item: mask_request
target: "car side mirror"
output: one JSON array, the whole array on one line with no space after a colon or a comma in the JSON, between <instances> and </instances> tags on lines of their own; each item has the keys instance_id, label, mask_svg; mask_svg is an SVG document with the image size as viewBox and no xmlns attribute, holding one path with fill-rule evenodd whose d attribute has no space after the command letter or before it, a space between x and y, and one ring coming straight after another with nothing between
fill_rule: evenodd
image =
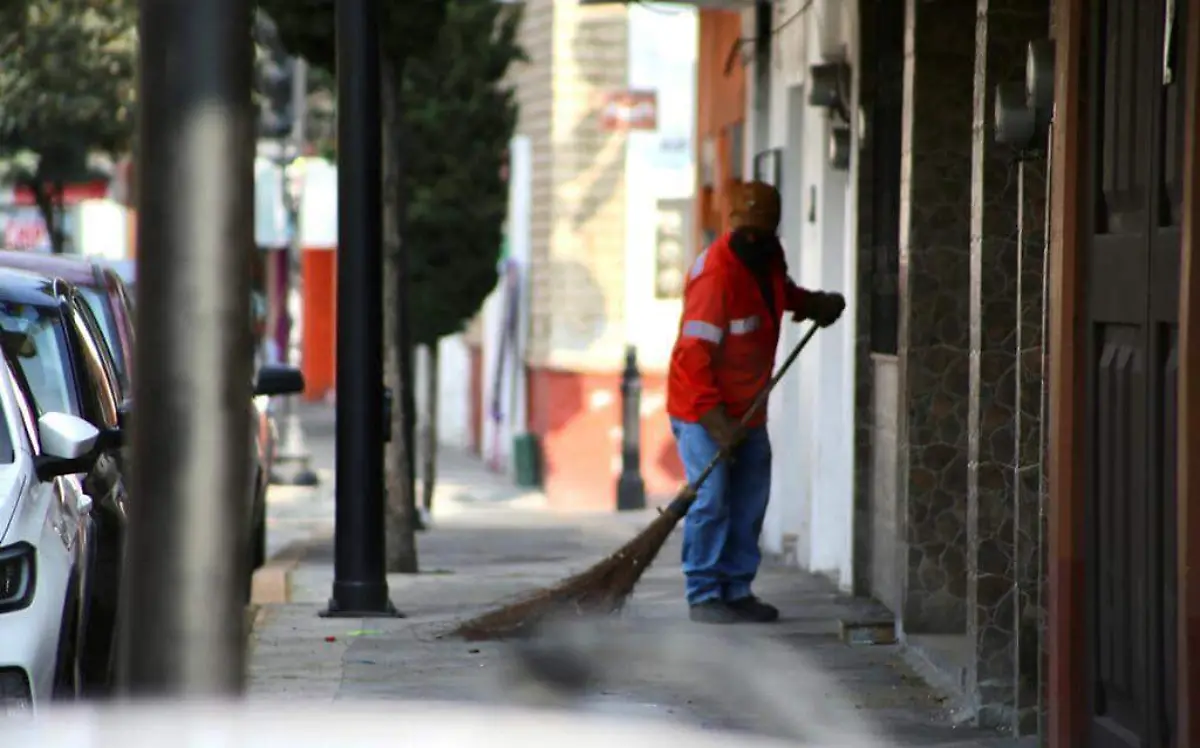
<instances>
[{"instance_id":1,"label":"car side mirror","mask_svg":"<svg viewBox=\"0 0 1200 748\"><path fill-rule=\"evenodd\" d=\"M112 449L118 449L124 446L125 440L125 435L123 427L119 425L118 426L99 430L99 434L95 448L98 453Z\"/></svg>"},{"instance_id":2,"label":"car side mirror","mask_svg":"<svg viewBox=\"0 0 1200 748\"><path fill-rule=\"evenodd\" d=\"M37 475L42 482L61 476L87 472L94 465L98 452L97 448L102 432L84 419L63 412L49 412L38 418L38 429L42 450L34 462Z\"/></svg>"},{"instance_id":3,"label":"car side mirror","mask_svg":"<svg viewBox=\"0 0 1200 748\"><path fill-rule=\"evenodd\" d=\"M266 364L259 368L254 392L255 396L278 396L298 394L303 392L305 388L305 381L302 372L296 367L284 364Z\"/></svg>"}]
</instances>

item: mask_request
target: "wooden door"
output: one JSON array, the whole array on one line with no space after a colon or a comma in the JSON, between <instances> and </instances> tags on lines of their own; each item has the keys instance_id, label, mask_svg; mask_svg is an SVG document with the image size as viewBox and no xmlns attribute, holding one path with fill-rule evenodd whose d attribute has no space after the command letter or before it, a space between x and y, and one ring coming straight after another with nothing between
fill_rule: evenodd
<instances>
[{"instance_id":1,"label":"wooden door","mask_svg":"<svg viewBox=\"0 0 1200 748\"><path fill-rule=\"evenodd\" d=\"M1087 289L1087 535L1088 661L1089 745L1168 747L1174 723L1175 655L1175 478L1177 338L1182 177L1183 107L1182 55L1171 49L1170 30L1181 28L1184 3L1170 0L1102 0L1088 6L1093 14L1089 95L1091 198L1088 214Z\"/></svg>"}]
</instances>

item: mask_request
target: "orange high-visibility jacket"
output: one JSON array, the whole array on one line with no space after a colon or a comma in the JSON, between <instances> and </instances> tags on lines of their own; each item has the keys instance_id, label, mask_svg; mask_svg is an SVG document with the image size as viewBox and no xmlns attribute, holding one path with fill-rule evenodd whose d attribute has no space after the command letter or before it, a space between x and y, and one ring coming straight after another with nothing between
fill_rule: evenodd
<instances>
[{"instance_id":1,"label":"orange high-visibility jacket","mask_svg":"<svg viewBox=\"0 0 1200 748\"><path fill-rule=\"evenodd\" d=\"M782 316L787 311L804 315L808 292L794 284L788 276L782 251L771 261L770 279L775 309L769 309L759 282L736 256L730 246L728 232L697 257L691 268L684 291L684 306L678 336L672 352L668 381L667 409L670 416L688 422L697 422L703 414L722 403L730 417L740 420L772 375ZM756 426L766 422L765 406L747 425Z\"/></svg>"}]
</instances>

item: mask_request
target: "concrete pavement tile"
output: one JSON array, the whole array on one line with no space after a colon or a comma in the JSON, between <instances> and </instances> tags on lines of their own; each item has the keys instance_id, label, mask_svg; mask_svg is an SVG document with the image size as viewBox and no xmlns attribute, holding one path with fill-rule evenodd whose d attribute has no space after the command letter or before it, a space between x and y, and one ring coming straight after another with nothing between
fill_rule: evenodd
<instances>
[{"instance_id":1,"label":"concrete pavement tile","mask_svg":"<svg viewBox=\"0 0 1200 748\"><path fill-rule=\"evenodd\" d=\"M439 460L444 481L435 500L434 528L417 536L423 574L388 576L392 600L407 619L327 620L317 616L332 590L332 491L281 500L277 516L293 530L304 526L311 541L302 560L290 574L293 605L269 606L256 634L250 673L251 697L307 695L322 700L457 700L496 703L561 703L564 692L550 692L530 678L514 645L437 639L456 621L558 581L610 553L649 523L653 513L566 516L529 508L537 503L460 453L446 451ZM784 654L741 679L731 676L750 665L727 660L723 671L704 670L696 662L716 655L702 650L691 664L677 647L666 661L644 656L600 685L592 684L573 709L681 720L708 728L770 732L771 714L765 703L745 705L728 693L749 683L771 683L775 698L819 728L839 713L851 724L878 725L894 744L988 748L1017 744L993 734L952 726L941 696L927 687L901 659L896 646L849 646L839 640L842 620L875 620L878 605L845 597L825 580L790 568L768 567L756 584L759 594L780 606L784 619L775 626L736 628L740 642L778 647ZM686 642L699 628L687 621L679 569L680 537L676 532L645 576L627 609L628 619L657 627L664 642ZM634 656L627 650L616 658L621 663ZM378 633L347 637L364 628Z\"/></svg>"}]
</instances>

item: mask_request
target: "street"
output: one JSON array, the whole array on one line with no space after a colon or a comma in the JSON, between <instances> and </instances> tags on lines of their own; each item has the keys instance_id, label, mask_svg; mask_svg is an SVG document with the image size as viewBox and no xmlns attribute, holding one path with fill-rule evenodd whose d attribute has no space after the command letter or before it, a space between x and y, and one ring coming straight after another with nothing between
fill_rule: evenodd
<instances>
[{"instance_id":1,"label":"street","mask_svg":"<svg viewBox=\"0 0 1200 748\"><path fill-rule=\"evenodd\" d=\"M924 684L894 645L848 645L840 639L841 622L871 619L874 605L842 596L822 579L778 565L765 569L758 586L762 596L781 604L784 620L773 626L716 632L687 622L678 563L678 538L673 540L648 572L618 628L600 626L575 645L549 638L541 646L462 642L440 637L454 622L513 596L551 583L591 563L627 539L649 520L649 512L566 515L547 509L540 494L513 488L470 454L443 448L432 529L420 536L421 575L388 575L393 603L408 617L391 619L328 619L320 617L332 581L332 409L317 405L302 410L307 442L323 484L315 489L272 487L268 512L271 547L285 558L268 563L268 575L287 569L287 602L262 600L252 639L247 693L250 699L439 701L550 706L680 721L696 726L808 738L815 746L876 729L886 745L1005 746L1022 743L955 724L955 707ZM539 679L547 653L565 663L577 657L593 671L591 681L578 695Z\"/></svg>"},{"instance_id":2,"label":"street","mask_svg":"<svg viewBox=\"0 0 1200 748\"><path fill-rule=\"evenodd\" d=\"M763 745L1200 748L1200 85L1200 0L892 0L306 0L15 0L0 4L0 520L0 745L160 747L173 741L259 748L461 742L592 745Z\"/></svg>"}]
</instances>

